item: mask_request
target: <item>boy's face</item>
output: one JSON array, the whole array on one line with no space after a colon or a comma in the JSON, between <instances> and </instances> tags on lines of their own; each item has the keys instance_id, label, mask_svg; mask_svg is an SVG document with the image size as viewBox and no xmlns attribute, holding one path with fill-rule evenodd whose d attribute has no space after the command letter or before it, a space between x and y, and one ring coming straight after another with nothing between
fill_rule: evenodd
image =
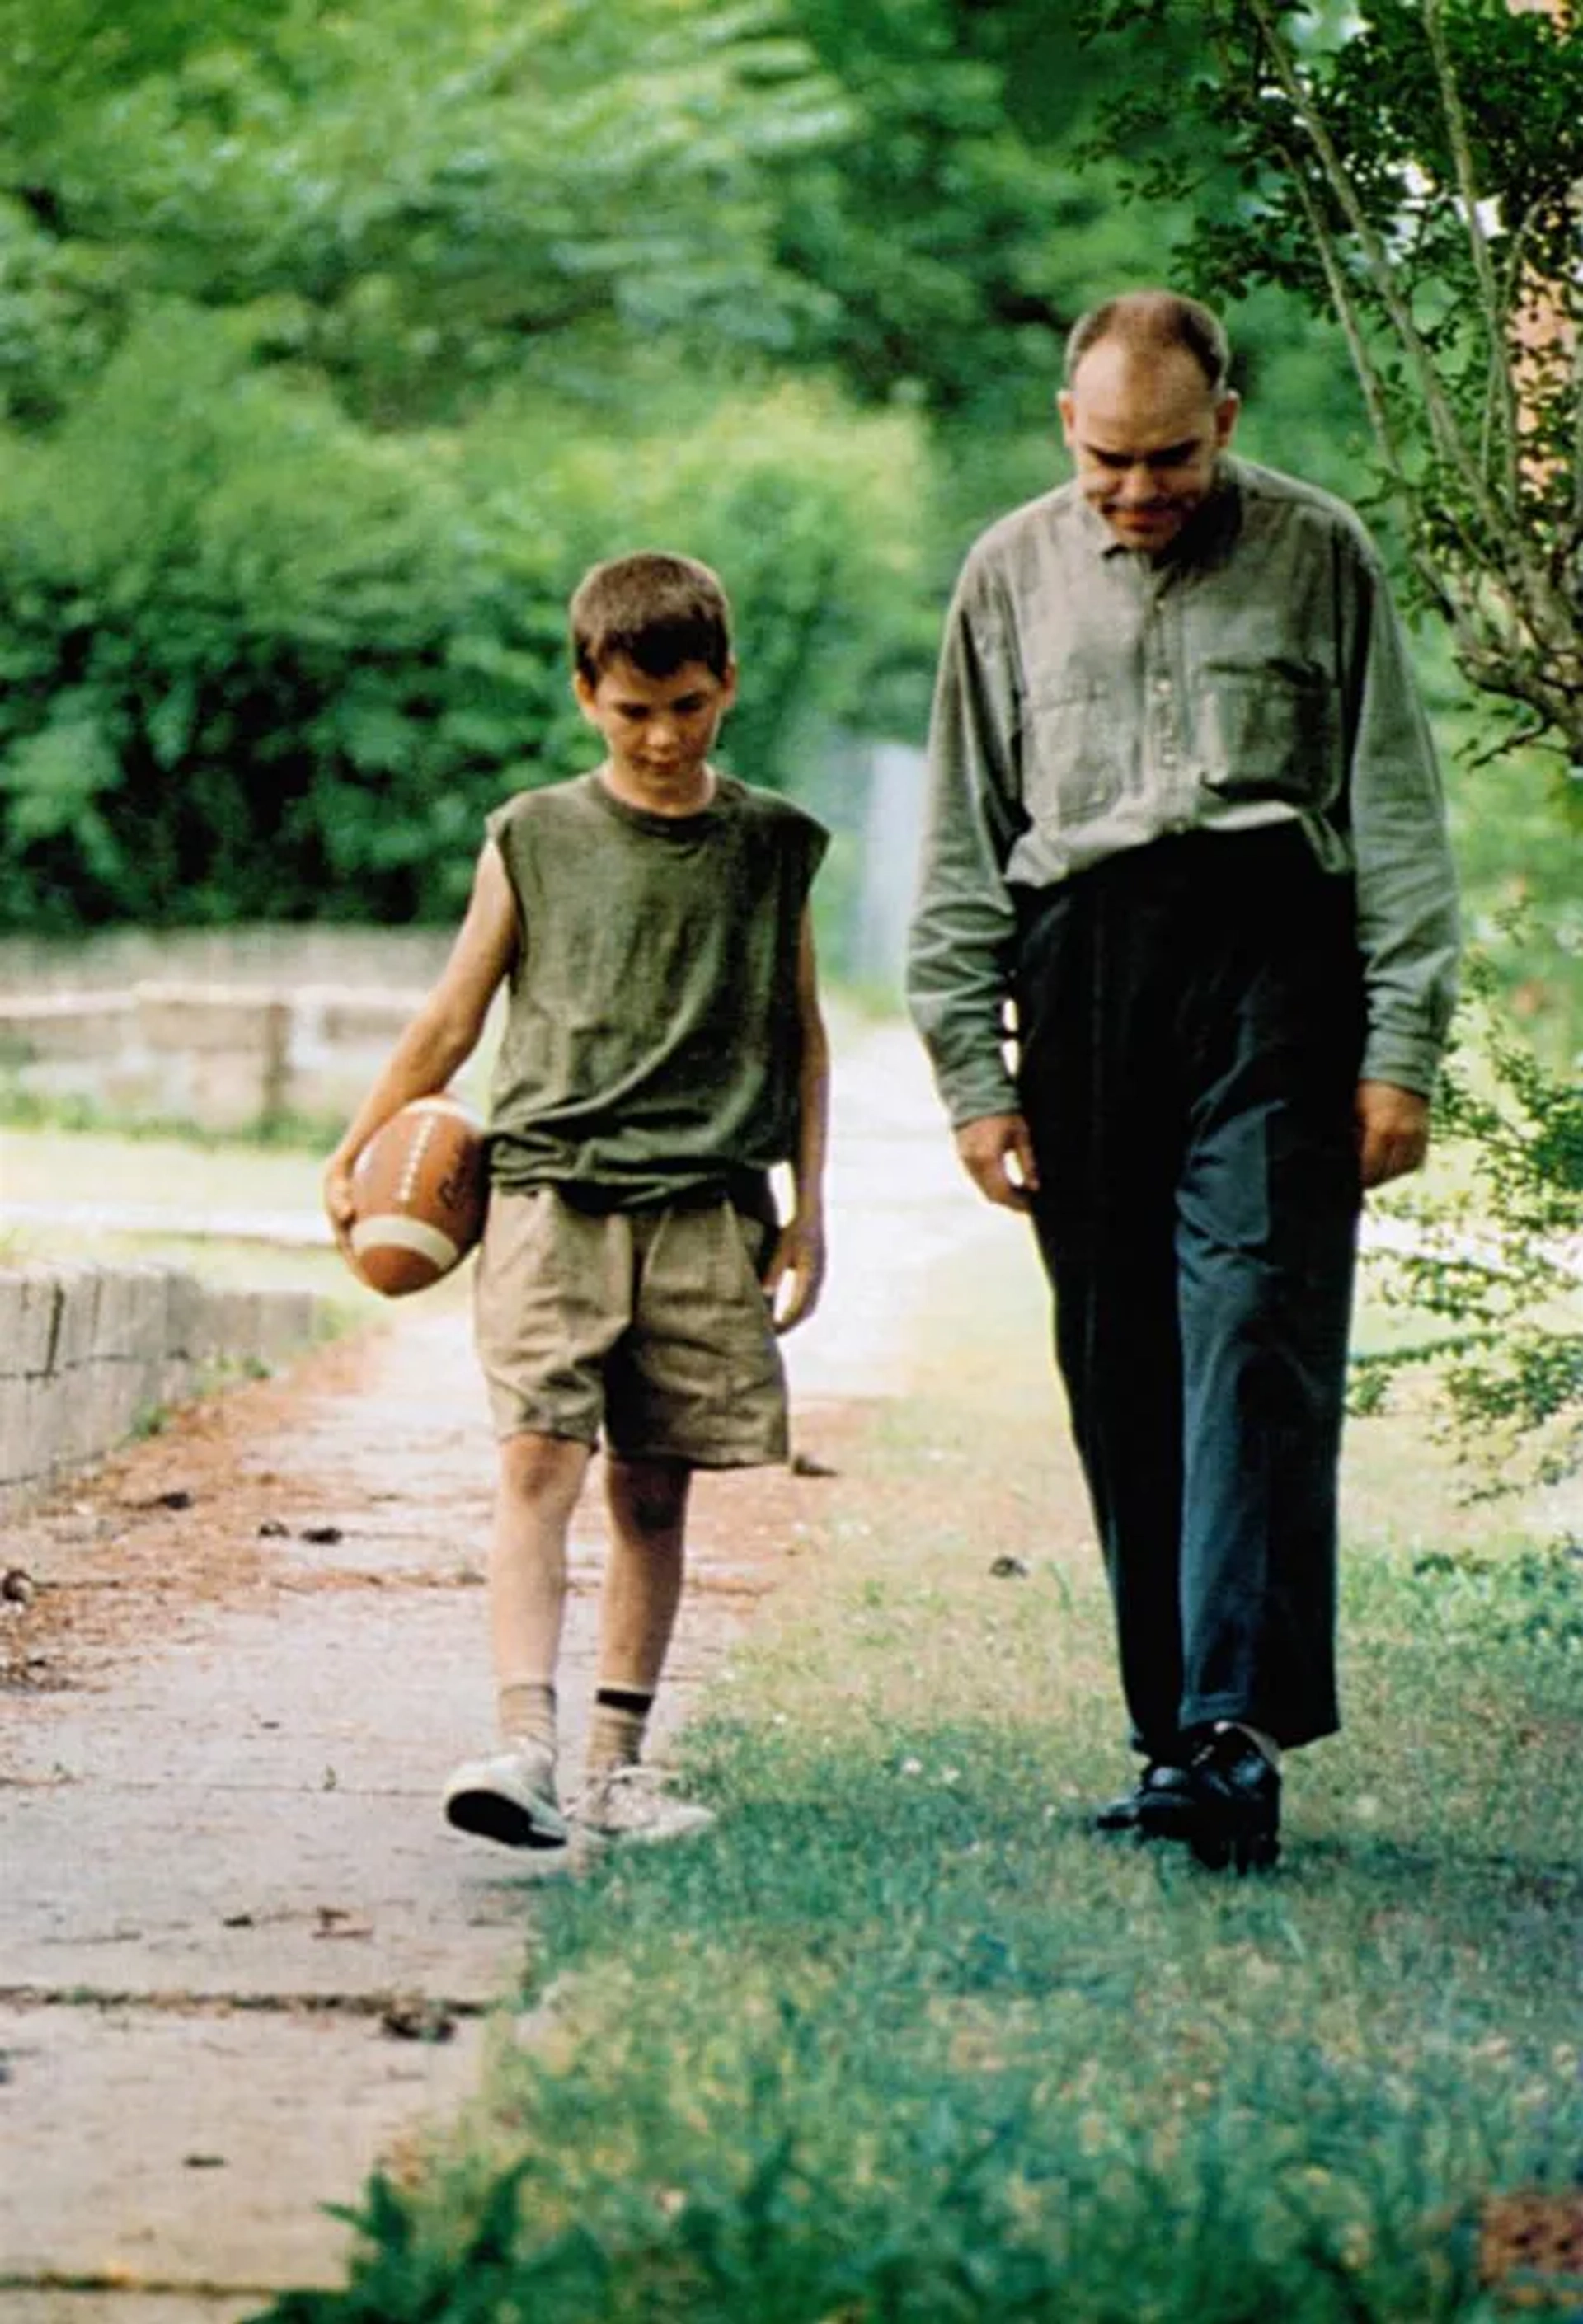
<instances>
[{"instance_id":1,"label":"boy's face","mask_svg":"<svg viewBox=\"0 0 1583 2324\"><path fill-rule=\"evenodd\" d=\"M736 669L732 663L721 678L704 661L689 661L669 675L658 678L643 671L625 655L615 655L591 685L580 672L574 674L574 691L583 715L603 737L609 754L608 774L616 790L662 812L693 807L707 789L707 760L722 719L736 696Z\"/></svg>"}]
</instances>

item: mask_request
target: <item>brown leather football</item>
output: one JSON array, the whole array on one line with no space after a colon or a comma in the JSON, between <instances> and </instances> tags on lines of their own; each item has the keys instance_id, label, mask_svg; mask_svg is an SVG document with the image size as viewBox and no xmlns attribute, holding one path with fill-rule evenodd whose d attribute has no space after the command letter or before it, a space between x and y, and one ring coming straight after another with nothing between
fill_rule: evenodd
<instances>
[{"instance_id":1,"label":"brown leather football","mask_svg":"<svg viewBox=\"0 0 1583 2324\"><path fill-rule=\"evenodd\" d=\"M468 1109L451 1097L437 1095L411 1102L380 1129L359 1154L351 1176L356 1215L349 1232L358 1273L370 1286L387 1296L400 1296L428 1286L451 1272L476 1245L482 1231L487 1193L485 1143L481 1125Z\"/></svg>"}]
</instances>

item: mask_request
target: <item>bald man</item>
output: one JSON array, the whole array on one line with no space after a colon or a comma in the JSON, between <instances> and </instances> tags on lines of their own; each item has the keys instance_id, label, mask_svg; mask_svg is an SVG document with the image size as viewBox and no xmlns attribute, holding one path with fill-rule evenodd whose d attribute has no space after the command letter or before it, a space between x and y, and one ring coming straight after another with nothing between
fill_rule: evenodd
<instances>
[{"instance_id":1,"label":"bald man","mask_svg":"<svg viewBox=\"0 0 1583 2324\"><path fill-rule=\"evenodd\" d=\"M1430 1096L1453 1004L1458 935L1453 872L1436 761L1378 555L1354 512L1329 495L1230 454L1238 412L1224 328L1206 308L1162 290L1115 298L1075 325L1059 406L1072 481L998 521L969 552L949 614L930 732L930 812L909 954L908 993L968 1175L989 1202L1029 1213L1053 1294L1056 1350L1114 1600L1121 1684L1141 1765L1134 1786L1095 1815L1098 1830L1185 1842L1207 1867L1267 1868L1279 1855L1282 1753L1336 1730L1337 1481L1356 1225L1363 1193L1422 1164Z\"/></svg>"}]
</instances>

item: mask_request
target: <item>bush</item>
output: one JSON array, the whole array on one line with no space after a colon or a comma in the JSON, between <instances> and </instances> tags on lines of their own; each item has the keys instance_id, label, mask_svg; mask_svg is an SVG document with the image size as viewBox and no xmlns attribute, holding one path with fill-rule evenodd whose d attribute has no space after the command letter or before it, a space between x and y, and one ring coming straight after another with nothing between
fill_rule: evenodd
<instances>
[{"instance_id":1,"label":"bush","mask_svg":"<svg viewBox=\"0 0 1583 2324\"><path fill-rule=\"evenodd\" d=\"M1354 1359L1354 1406L1361 1413L1384 1409L1406 1374L1428 1367L1441 1393L1434 1428L1465 1462L1474 1499L1560 1482L1583 1467L1583 1095L1571 1071L1553 1072L1491 1002L1498 980L1489 954L1475 951L1467 965L1468 999L1442 1082L1440 1131L1463 1174L1445 1191L1413 1189L1387 1206L1406 1229L1402 1238L1372 1255L1372 1272L1386 1304L1414 1312L1424 1326L1412 1341Z\"/></svg>"},{"instance_id":2,"label":"bush","mask_svg":"<svg viewBox=\"0 0 1583 2324\"><path fill-rule=\"evenodd\" d=\"M551 401L507 399L467 430L382 438L350 422L319 380L255 361L252 325L171 305L148 316L67 420L42 442L15 441L0 503L0 853L16 928L57 932L126 918L158 925L317 918L401 924L450 918L464 897L485 812L507 793L589 764L593 748L569 697L564 637L565 597L594 558L647 544L681 547L718 565L737 604L745 684L728 752L754 780L788 788L821 724L864 708L872 671L909 641L916 447L906 422L853 420L819 391L738 395L704 424L681 389L657 397L640 430Z\"/></svg>"}]
</instances>

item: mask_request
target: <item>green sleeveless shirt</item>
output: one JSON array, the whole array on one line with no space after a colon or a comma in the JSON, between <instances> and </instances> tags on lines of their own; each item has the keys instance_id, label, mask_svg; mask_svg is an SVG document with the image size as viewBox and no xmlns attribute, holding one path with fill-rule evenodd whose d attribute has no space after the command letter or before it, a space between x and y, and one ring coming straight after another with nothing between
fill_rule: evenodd
<instances>
[{"instance_id":1,"label":"green sleeveless shirt","mask_svg":"<svg viewBox=\"0 0 1583 2324\"><path fill-rule=\"evenodd\" d=\"M800 1047L796 989L801 918L829 835L814 818L782 798L722 776L707 807L686 817L658 816L619 801L595 773L518 795L487 819L521 914L521 936L492 1089L489 1130L492 1182L514 1191L550 1183L592 1208L625 1208L727 1193L746 1210L767 1213L769 1168L792 1157L797 1132Z\"/></svg>"}]
</instances>

